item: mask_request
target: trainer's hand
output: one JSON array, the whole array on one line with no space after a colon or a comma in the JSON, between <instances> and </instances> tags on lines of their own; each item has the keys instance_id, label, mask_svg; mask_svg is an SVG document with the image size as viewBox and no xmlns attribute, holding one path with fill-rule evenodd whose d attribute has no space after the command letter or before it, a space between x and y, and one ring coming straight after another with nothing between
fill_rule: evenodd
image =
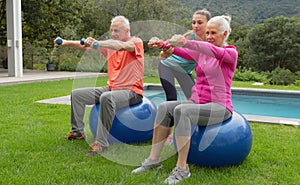
<instances>
[{"instance_id":1,"label":"trainer's hand","mask_svg":"<svg viewBox=\"0 0 300 185\"><path fill-rule=\"evenodd\" d=\"M151 48L161 48L163 45L163 41L157 37L153 37L149 40L148 45L148 47Z\"/></svg>"},{"instance_id":2,"label":"trainer's hand","mask_svg":"<svg viewBox=\"0 0 300 185\"><path fill-rule=\"evenodd\" d=\"M176 35L172 36L172 38L170 40L169 39L167 45L170 46L182 47L183 46L186 44L187 40L183 35Z\"/></svg>"}]
</instances>

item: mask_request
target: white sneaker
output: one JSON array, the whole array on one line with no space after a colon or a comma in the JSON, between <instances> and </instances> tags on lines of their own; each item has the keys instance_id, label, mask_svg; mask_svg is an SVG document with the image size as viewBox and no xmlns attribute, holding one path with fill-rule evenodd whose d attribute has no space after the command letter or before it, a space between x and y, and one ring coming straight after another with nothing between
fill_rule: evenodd
<instances>
[{"instance_id":1,"label":"white sneaker","mask_svg":"<svg viewBox=\"0 0 300 185\"><path fill-rule=\"evenodd\" d=\"M165 183L171 185L178 183L185 179L190 177L191 176L188 165L187 166L187 170L183 170L182 168L177 166L173 169L171 174L170 175L164 182Z\"/></svg>"},{"instance_id":2,"label":"white sneaker","mask_svg":"<svg viewBox=\"0 0 300 185\"><path fill-rule=\"evenodd\" d=\"M140 174L145 172L151 169L155 168L159 169L162 168L162 165L159 159L157 162L155 162L149 158L148 158L146 159L145 159L141 166L137 168L132 171L133 174Z\"/></svg>"}]
</instances>

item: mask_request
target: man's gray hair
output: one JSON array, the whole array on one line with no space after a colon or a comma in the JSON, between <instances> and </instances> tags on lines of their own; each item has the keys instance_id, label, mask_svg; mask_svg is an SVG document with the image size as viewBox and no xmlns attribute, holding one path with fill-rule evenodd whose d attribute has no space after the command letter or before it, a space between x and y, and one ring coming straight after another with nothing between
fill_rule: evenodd
<instances>
[{"instance_id":1,"label":"man's gray hair","mask_svg":"<svg viewBox=\"0 0 300 185\"><path fill-rule=\"evenodd\" d=\"M126 17L122 16L114 16L116 17L112 18L111 23L118 22L122 22L123 23L125 28L130 29L130 23L128 19Z\"/></svg>"}]
</instances>

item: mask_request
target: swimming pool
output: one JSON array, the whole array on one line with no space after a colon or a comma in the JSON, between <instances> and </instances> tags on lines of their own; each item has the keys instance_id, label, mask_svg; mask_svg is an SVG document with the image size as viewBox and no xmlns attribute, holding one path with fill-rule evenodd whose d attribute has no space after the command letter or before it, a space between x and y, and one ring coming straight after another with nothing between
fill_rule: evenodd
<instances>
[{"instance_id":1,"label":"swimming pool","mask_svg":"<svg viewBox=\"0 0 300 185\"><path fill-rule=\"evenodd\" d=\"M232 100L234 110L240 113L249 115L268 116L274 117L285 118L300 119L300 93L296 92L278 91L250 89L233 89L232 92L233 93ZM157 86L150 86L145 87L145 95L150 99L157 105L166 100L165 95L161 87ZM182 91L179 90L178 97L179 100L183 100L186 99Z\"/></svg>"},{"instance_id":2,"label":"swimming pool","mask_svg":"<svg viewBox=\"0 0 300 185\"><path fill-rule=\"evenodd\" d=\"M247 89L232 88L233 98L233 102L234 110L242 114L249 121L261 123L278 124L291 125L295 126L300 127L300 91L283 91L269 90ZM165 101L165 94L160 85L154 84L148 84L144 86L144 94L150 99L158 106L160 103ZM70 95L67 96L59 97L43 100L36 101L40 103L61 104L66 104L70 105ZM178 99L182 100L186 99L183 93L178 86L179 91L178 95Z\"/></svg>"},{"instance_id":3,"label":"swimming pool","mask_svg":"<svg viewBox=\"0 0 300 185\"><path fill-rule=\"evenodd\" d=\"M300 99L293 98L275 97L258 96L240 95L235 95L233 94L232 98L234 109L243 114L259 115L264 116L269 116L280 117L291 118L300 119Z\"/></svg>"}]
</instances>

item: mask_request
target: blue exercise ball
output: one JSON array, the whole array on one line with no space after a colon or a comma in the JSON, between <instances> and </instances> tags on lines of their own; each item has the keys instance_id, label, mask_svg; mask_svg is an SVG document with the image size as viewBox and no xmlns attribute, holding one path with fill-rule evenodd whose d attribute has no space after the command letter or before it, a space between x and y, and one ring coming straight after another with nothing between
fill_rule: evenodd
<instances>
[{"instance_id":1,"label":"blue exercise ball","mask_svg":"<svg viewBox=\"0 0 300 185\"><path fill-rule=\"evenodd\" d=\"M187 160L190 163L200 166L213 167L217 167L230 166L237 165L243 162L249 154L252 147L252 132L249 124L247 120L239 113L234 111L232 117L225 121L221 123L209 126L200 126L192 123L190 147ZM175 148L176 146L176 140L175 142Z\"/></svg>"},{"instance_id":2,"label":"blue exercise ball","mask_svg":"<svg viewBox=\"0 0 300 185\"><path fill-rule=\"evenodd\" d=\"M110 132L109 139L108 138L109 143L138 143L147 141L151 139L152 137L154 125L157 109L155 104L150 100L144 96L142 102L128 107L117 109ZM100 104L97 104L92 107L89 117L89 123L90 129L94 137L95 137L97 133L99 110L100 112Z\"/></svg>"}]
</instances>

